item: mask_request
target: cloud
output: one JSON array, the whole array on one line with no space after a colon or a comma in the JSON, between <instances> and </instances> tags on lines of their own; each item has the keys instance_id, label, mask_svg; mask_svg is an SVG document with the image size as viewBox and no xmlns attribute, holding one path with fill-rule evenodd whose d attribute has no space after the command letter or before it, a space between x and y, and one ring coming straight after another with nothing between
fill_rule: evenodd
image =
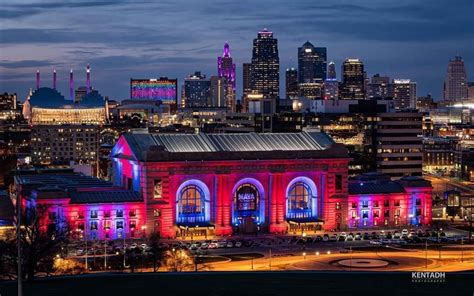
<instances>
[{"instance_id":1,"label":"cloud","mask_svg":"<svg viewBox=\"0 0 474 296\"><path fill-rule=\"evenodd\" d=\"M52 63L51 61L45 60L30 60L10 61L9 61L4 60L0 61L0 67L11 69L26 68L41 67L55 65L59 64L57 63Z\"/></svg>"}]
</instances>

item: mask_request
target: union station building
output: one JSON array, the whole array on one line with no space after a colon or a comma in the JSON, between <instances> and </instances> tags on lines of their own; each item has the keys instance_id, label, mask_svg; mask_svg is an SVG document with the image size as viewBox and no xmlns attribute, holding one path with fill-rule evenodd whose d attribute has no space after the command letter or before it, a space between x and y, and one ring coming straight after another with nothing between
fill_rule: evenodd
<instances>
[{"instance_id":1,"label":"union station building","mask_svg":"<svg viewBox=\"0 0 474 296\"><path fill-rule=\"evenodd\" d=\"M431 220L431 183L420 178L406 177L394 182L382 175L373 173L360 176L354 180L348 181L348 150L341 144L334 143L324 132L302 132L298 133L192 134L166 134L132 133L123 135L112 149L113 185L139 193L144 213L141 219L142 229L148 233L155 232L165 238L256 233L310 233L316 230L346 230L352 228L370 228L382 226L427 225Z\"/></svg>"}]
</instances>

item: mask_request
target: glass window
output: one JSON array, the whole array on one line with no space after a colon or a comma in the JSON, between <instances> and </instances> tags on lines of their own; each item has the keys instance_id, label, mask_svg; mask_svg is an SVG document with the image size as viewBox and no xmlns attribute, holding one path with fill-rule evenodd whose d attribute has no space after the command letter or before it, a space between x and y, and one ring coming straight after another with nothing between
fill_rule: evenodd
<instances>
[{"instance_id":1,"label":"glass window","mask_svg":"<svg viewBox=\"0 0 474 296\"><path fill-rule=\"evenodd\" d=\"M98 222L96 221L92 221L90 224L90 229L93 230L97 230L98 228Z\"/></svg>"},{"instance_id":2,"label":"glass window","mask_svg":"<svg viewBox=\"0 0 474 296\"><path fill-rule=\"evenodd\" d=\"M204 214L204 194L199 186L193 185L188 185L182 189L179 199L178 204L178 210L180 215L195 214Z\"/></svg>"},{"instance_id":3,"label":"glass window","mask_svg":"<svg viewBox=\"0 0 474 296\"><path fill-rule=\"evenodd\" d=\"M385 200L384 202L384 206L387 207L389 206L389 200Z\"/></svg>"},{"instance_id":4,"label":"glass window","mask_svg":"<svg viewBox=\"0 0 474 296\"><path fill-rule=\"evenodd\" d=\"M91 213L91 218L97 218L98 216L97 210L92 210Z\"/></svg>"},{"instance_id":5,"label":"glass window","mask_svg":"<svg viewBox=\"0 0 474 296\"><path fill-rule=\"evenodd\" d=\"M122 221L117 221L116 224L116 228L119 229L123 229L124 227L124 222Z\"/></svg>"},{"instance_id":6,"label":"glass window","mask_svg":"<svg viewBox=\"0 0 474 296\"><path fill-rule=\"evenodd\" d=\"M116 213L116 217L123 217L123 210L117 210Z\"/></svg>"},{"instance_id":7,"label":"glass window","mask_svg":"<svg viewBox=\"0 0 474 296\"><path fill-rule=\"evenodd\" d=\"M339 210L341 209L341 206L340 202L336 202L336 209Z\"/></svg>"},{"instance_id":8,"label":"glass window","mask_svg":"<svg viewBox=\"0 0 474 296\"><path fill-rule=\"evenodd\" d=\"M311 190L307 184L303 182L299 181L293 184L290 188L288 194L288 210L304 210L310 208L310 204L309 199L311 195Z\"/></svg>"},{"instance_id":9,"label":"glass window","mask_svg":"<svg viewBox=\"0 0 474 296\"><path fill-rule=\"evenodd\" d=\"M339 174L335 176L335 186L337 191L343 190L342 189L342 175L339 175Z\"/></svg>"},{"instance_id":10,"label":"glass window","mask_svg":"<svg viewBox=\"0 0 474 296\"><path fill-rule=\"evenodd\" d=\"M400 200L396 200L394 203L394 206L400 206Z\"/></svg>"},{"instance_id":11,"label":"glass window","mask_svg":"<svg viewBox=\"0 0 474 296\"><path fill-rule=\"evenodd\" d=\"M352 202L352 208L357 208L357 203L356 202Z\"/></svg>"},{"instance_id":12,"label":"glass window","mask_svg":"<svg viewBox=\"0 0 474 296\"><path fill-rule=\"evenodd\" d=\"M153 197L154 199L158 199L162 197L162 183L161 179L155 179L154 182L154 190Z\"/></svg>"},{"instance_id":13,"label":"glass window","mask_svg":"<svg viewBox=\"0 0 474 296\"><path fill-rule=\"evenodd\" d=\"M153 211L154 215L154 217L160 217L161 215L161 213L159 209L154 209L154 213Z\"/></svg>"}]
</instances>

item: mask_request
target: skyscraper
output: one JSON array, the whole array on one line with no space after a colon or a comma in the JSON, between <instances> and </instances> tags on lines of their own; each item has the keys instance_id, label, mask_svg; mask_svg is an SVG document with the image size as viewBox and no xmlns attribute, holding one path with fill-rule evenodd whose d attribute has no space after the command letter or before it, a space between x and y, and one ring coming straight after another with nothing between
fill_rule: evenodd
<instances>
[{"instance_id":1,"label":"skyscraper","mask_svg":"<svg viewBox=\"0 0 474 296\"><path fill-rule=\"evenodd\" d=\"M224 95L225 97L225 101L223 105L219 104L219 106L225 106L233 111L235 110L236 80L236 67L232 60L229 43L225 43L224 46L222 57L218 57L218 78L225 78L217 80L214 77L214 84L217 83L216 87L220 88L223 87L225 91L225 94L221 94L220 90L214 94ZM213 92L213 80L211 76L211 99L215 97ZM219 85L222 84L222 86Z\"/></svg>"},{"instance_id":2,"label":"skyscraper","mask_svg":"<svg viewBox=\"0 0 474 296\"><path fill-rule=\"evenodd\" d=\"M185 107L207 107L210 102L210 80L205 78L207 76L200 74L202 73L198 71L193 74L187 77L184 82L184 93Z\"/></svg>"},{"instance_id":3,"label":"skyscraper","mask_svg":"<svg viewBox=\"0 0 474 296\"><path fill-rule=\"evenodd\" d=\"M253 42L253 51L250 70L250 83L252 92L263 95L263 99L270 99L274 101L278 104L279 92L279 66L278 43L277 39L273 37L273 33L264 28L262 31L258 32L257 38Z\"/></svg>"},{"instance_id":4,"label":"skyscraper","mask_svg":"<svg viewBox=\"0 0 474 296\"><path fill-rule=\"evenodd\" d=\"M236 68L235 64L234 64L231 56L230 47L228 43L225 43L222 57L218 57L218 76L221 77L226 77L228 84L229 82L232 86L234 91L235 91L236 85L235 78Z\"/></svg>"},{"instance_id":5,"label":"skyscraper","mask_svg":"<svg viewBox=\"0 0 474 296\"><path fill-rule=\"evenodd\" d=\"M448 67L446 76L444 84L444 100L455 101L468 99L468 94L467 77L463 59L459 56L456 56L454 60L452 60L448 63Z\"/></svg>"},{"instance_id":6,"label":"skyscraper","mask_svg":"<svg viewBox=\"0 0 474 296\"><path fill-rule=\"evenodd\" d=\"M332 60L328 66L328 76L324 83L324 99L337 99L339 96L339 82L337 81L337 77L336 73L335 64Z\"/></svg>"},{"instance_id":7,"label":"skyscraper","mask_svg":"<svg viewBox=\"0 0 474 296\"><path fill-rule=\"evenodd\" d=\"M416 109L416 83L411 81L410 79L393 79L393 94L394 106L396 110Z\"/></svg>"},{"instance_id":8,"label":"skyscraper","mask_svg":"<svg viewBox=\"0 0 474 296\"><path fill-rule=\"evenodd\" d=\"M357 59L346 59L342 66L342 79L340 92L339 97L343 99L365 99L365 90L364 85L365 79L364 66L361 60Z\"/></svg>"},{"instance_id":9,"label":"skyscraper","mask_svg":"<svg viewBox=\"0 0 474 296\"><path fill-rule=\"evenodd\" d=\"M232 91L232 85L228 82L226 77L212 76L210 78L210 106L215 107L228 107L228 91Z\"/></svg>"},{"instance_id":10,"label":"skyscraper","mask_svg":"<svg viewBox=\"0 0 474 296\"><path fill-rule=\"evenodd\" d=\"M334 61L331 61L328 66L328 74L327 79L335 79L337 80L336 70Z\"/></svg>"},{"instance_id":11,"label":"skyscraper","mask_svg":"<svg viewBox=\"0 0 474 296\"><path fill-rule=\"evenodd\" d=\"M296 69L294 68L288 68L287 70L286 68L285 79L285 85L286 99L290 99L290 98L298 95L298 73Z\"/></svg>"},{"instance_id":12,"label":"skyscraper","mask_svg":"<svg viewBox=\"0 0 474 296\"><path fill-rule=\"evenodd\" d=\"M314 47L313 44L308 41L298 48L298 79L299 83L311 83L317 80L320 82L326 80L327 76L327 62L326 58L327 52L325 47Z\"/></svg>"}]
</instances>

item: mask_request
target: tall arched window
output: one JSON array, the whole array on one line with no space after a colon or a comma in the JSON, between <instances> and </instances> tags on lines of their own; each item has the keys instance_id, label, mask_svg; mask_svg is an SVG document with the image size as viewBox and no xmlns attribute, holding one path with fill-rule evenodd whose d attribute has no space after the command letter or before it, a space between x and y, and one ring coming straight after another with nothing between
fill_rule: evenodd
<instances>
[{"instance_id":1,"label":"tall arched window","mask_svg":"<svg viewBox=\"0 0 474 296\"><path fill-rule=\"evenodd\" d=\"M204 222L206 219L206 196L202 188L195 184L190 184L185 186L180 190L178 194L177 208L178 214L177 212L178 223L189 223Z\"/></svg>"},{"instance_id":2,"label":"tall arched window","mask_svg":"<svg viewBox=\"0 0 474 296\"><path fill-rule=\"evenodd\" d=\"M317 218L317 192L316 187L313 181L306 177L297 177L288 185L287 190L287 202L286 215L287 219L294 220L313 218Z\"/></svg>"},{"instance_id":3,"label":"tall arched window","mask_svg":"<svg viewBox=\"0 0 474 296\"><path fill-rule=\"evenodd\" d=\"M297 181L290 188L288 194L288 211L301 210L305 210L310 208L310 204L311 190L309 186L305 183L301 181Z\"/></svg>"}]
</instances>

